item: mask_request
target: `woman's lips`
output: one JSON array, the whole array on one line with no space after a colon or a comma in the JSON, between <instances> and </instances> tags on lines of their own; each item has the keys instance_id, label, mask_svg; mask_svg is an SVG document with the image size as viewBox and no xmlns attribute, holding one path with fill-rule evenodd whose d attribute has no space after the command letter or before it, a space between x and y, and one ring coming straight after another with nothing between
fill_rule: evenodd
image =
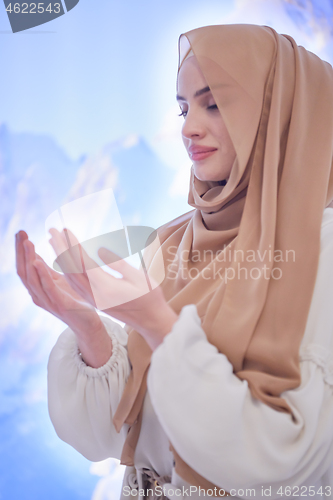
<instances>
[{"instance_id":1,"label":"woman's lips","mask_svg":"<svg viewBox=\"0 0 333 500\"><path fill-rule=\"evenodd\" d=\"M195 152L189 153L190 158L194 161L199 161L204 159L210 156L218 150L216 149L212 150L199 152Z\"/></svg>"}]
</instances>

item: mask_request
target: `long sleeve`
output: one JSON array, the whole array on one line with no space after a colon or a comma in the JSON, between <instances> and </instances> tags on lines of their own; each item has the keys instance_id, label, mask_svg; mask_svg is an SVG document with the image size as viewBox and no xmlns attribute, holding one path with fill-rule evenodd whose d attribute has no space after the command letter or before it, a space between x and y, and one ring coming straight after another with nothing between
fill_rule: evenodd
<instances>
[{"instance_id":1,"label":"long sleeve","mask_svg":"<svg viewBox=\"0 0 333 500\"><path fill-rule=\"evenodd\" d=\"M59 437L72 446L88 459L94 461L99 461L109 457L119 458L127 431L128 426L124 425L120 433L116 432L112 422L113 415L117 407L130 371L130 365L127 353L127 333L121 326L108 318L101 317L112 340L113 348L112 354L108 362L103 366L97 369L87 366L81 358L78 349L75 334L68 328L61 334L50 355L48 366L48 401L50 418Z\"/></svg>"},{"instance_id":2,"label":"long sleeve","mask_svg":"<svg viewBox=\"0 0 333 500\"><path fill-rule=\"evenodd\" d=\"M255 488L259 494L261 487L272 486L271 497L277 496L278 488L303 484L312 485L323 476L333 462L333 249L333 213L331 211L322 228L322 247L316 283L306 328L300 351L301 387L282 394L292 409L294 419L288 414L276 411L252 397L246 381L242 381L234 375L232 366L226 357L207 341L194 305L185 306L173 328L153 354L148 379L148 388L154 409L164 430L181 458L200 474L216 485L228 490L243 488Z\"/></svg>"}]
</instances>

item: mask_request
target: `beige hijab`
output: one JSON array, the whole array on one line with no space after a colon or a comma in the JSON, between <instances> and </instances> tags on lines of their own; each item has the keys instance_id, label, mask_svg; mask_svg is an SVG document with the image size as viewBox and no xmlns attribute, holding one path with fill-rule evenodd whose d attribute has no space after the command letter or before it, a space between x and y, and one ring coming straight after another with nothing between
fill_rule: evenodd
<instances>
[{"instance_id":1,"label":"beige hijab","mask_svg":"<svg viewBox=\"0 0 333 500\"><path fill-rule=\"evenodd\" d=\"M208 83L225 122L237 153L237 157L226 185L199 181L192 172L188 202L195 209L159 229L166 274L162 287L167 301L178 314L185 304L195 304L208 340L227 356L237 377L248 382L252 395L278 411L291 412L281 393L298 387L300 383L298 352L305 328L316 276L320 249L320 232L323 210L333 198L333 177L331 168L333 155L333 71L331 66L295 43L291 37L277 34L272 28L252 25L218 25L195 29L181 36L179 68L191 49ZM125 421L131 426L122 454L122 463L131 465L141 425L142 408L151 353L146 341L136 332L130 329L128 347L132 371L114 418L115 427L119 430ZM198 475L185 464L174 449L180 475L194 484L199 484ZM157 260L150 256L149 272L154 275Z\"/></svg>"}]
</instances>

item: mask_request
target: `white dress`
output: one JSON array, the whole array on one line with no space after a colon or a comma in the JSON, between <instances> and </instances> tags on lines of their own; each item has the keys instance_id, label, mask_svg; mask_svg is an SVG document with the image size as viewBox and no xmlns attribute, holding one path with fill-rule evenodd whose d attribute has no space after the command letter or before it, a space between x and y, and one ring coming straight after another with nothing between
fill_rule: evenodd
<instances>
[{"instance_id":1,"label":"white dress","mask_svg":"<svg viewBox=\"0 0 333 500\"><path fill-rule=\"evenodd\" d=\"M194 305L185 306L172 330L153 354L148 377L148 390L145 398L141 432L135 454L135 467L127 467L124 479L122 500L133 495L143 498L145 484L150 486L146 498L171 498L199 500L204 496L203 492L191 487L174 472L173 457L169 449L169 439L183 460L200 474L235 497L281 499L298 496L324 500L333 497L333 208L325 208L321 232L321 249L318 272L305 332L300 349L301 385L296 389L282 394L293 411L294 419L288 414L276 411L252 397L246 382L236 378L229 360L207 341ZM130 369L126 348L127 334L121 326L108 318L102 318L113 341L113 352L109 362L97 369L86 366L79 354L74 333L68 327L60 336L50 355L48 370L49 413L57 434L91 461L99 461L110 457L119 458L128 428L126 424L118 435L114 428L112 418L122 394ZM208 491L210 498L218 492Z\"/></svg>"}]
</instances>

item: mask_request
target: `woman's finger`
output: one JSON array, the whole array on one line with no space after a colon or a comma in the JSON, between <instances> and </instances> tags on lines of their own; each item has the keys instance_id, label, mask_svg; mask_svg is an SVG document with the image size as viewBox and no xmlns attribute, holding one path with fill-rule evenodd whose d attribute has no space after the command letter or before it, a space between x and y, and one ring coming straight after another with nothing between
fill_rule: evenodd
<instances>
[{"instance_id":1,"label":"woman's finger","mask_svg":"<svg viewBox=\"0 0 333 500\"><path fill-rule=\"evenodd\" d=\"M86 302L83 301L78 298L74 297L70 290L59 289L57 285L52 278L49 267L40 259L36 259L33 263L33 265L37 271L41 286L48 300L49 308L48 310L54 315L66 323L69 317L70 318L75 321L79 320L77 316L74 317L72 313L75 312L75 316L79 313L84 313L84 311L89 311L89 307Z\"/></svg>"},{"instance_id":2,"label":"woman's finger","mask_svg":"<svg viewBox=\"0 0 333 500\"><path fill-rule=\"evenodd\" d=\"M41 261L36 259L33 263L33 265L36 270L42 286L43 290L48 297L52 302L54 301L55 291L56 287L46 267Z\"/></svg>"},{"instance_id":3,"label":"woman's finger","mask_svg":"<svg viewBox=\"0 0 333 500\"><path fill-rule=\"evenodd\" d=\"M35 253L36 262L37 261L38 261L42 263L47 267L48 271L51 275L53 277L58 277L62 275L50 267L48 265L45 261L39 254Z\"/></svg>"},{"instance_id":4,"label":"woman's finger","mask_svg":"<svg viewBox=\"0 0 333 500\"><path fill-rule=\"evenodd\" d=\"M135 268L117 255L113 252L103 247L98 250L98 254L102 261L106 264L112 269L118 272L128 281L134 284L136 283L144 277L144 272Z\"/></svg>"},{"instance_id":5,"label":"woman's finger","mask_svg":"<svg viewBox=\"0 0 333 500\"><path fill-rule=\"evenodd\" d=\"M47 297L41 286L38 274L33 264L35 260L35 252L33 243L28 240L24 240L23 244L25 252L26 272L26 276L27 288L29 292L33 299L34 303L48 310L49 310L49 306Z\"/></svg>"},{"instance_id":6,"label":"woman's finger","mask_svg":"<svg viewBox=\"0 0 333 500\"><path fill-rule=\"evenodd\" d=\"M68 229L64 227L63 233L65 234L66 238L66 239L71 247L71 249L76 248L78 247L81 260L84 270L84 271L97 268L99 266L98 265L89 255L73 233Z\"/></svg>"},{"instance_id":7,"label":"woman's finger","mask_svg":"<svg viewBox=\"0 0 333 500\"><path fill-rule=\"evenodd\" d=\"M53 242L56 247L57 244L57 251L61 251L66 247L66 260L63 269L65 278L69 285L83 298L95 307L95 302L91 288L90 282L86 273L86 269L95 269L99 267L95 261L89 257L73 233L69 229L65 228L62 233L53 228L49 230L53 238ZM77 272L68 272L71 268L71 258L76 264ZM62 265L58 258L60 266ZM78 267L81 269L79 273Z\"/></svg>"},{"instance_id":8,"label":"woman's finger","mask_svg":"<svg viewBox=\"0 0 333 500\"><path fill-rule=\"evenodd\" d=\"M65 228L61 233L52 227L49 231L52 237L49 241L53 247L58 257L58 264L63 267L66 273L74 272L79 272L84 273L88 270L97 268L98 264L90 257L76 237L69 229ZM72 268L70 264L70 258L71 256L76 266Z\"/></svg>"},{"instance_id":9,"label":"woman's finger","mask_svg":"<svg viewBox=\"0 0 333 500\"><path fill-rule=\"evenodd\" d=\"M93 305L94 302L89 282L82 265L82 260L79 246L74 247L70 246L72 242L68 239L68 235L63 232L61 233L53 227L49 231L52 237L49 241L58 257L57 262L64 274L64 277L69 285L83 298Z\"/></svg>"},{"instance_id":10,"label":"woman's finger","mask_svg":"<svg viewBox=\"0 0 333 500\"><path fill-rule=\"evenodd\" d=\"M87 293L82 293L85 292L87 287L80 286L78 289L78 284L69 278L74 275L67 274L69 275L59 273L47 265L40 255L36 254L35 255L36 258L35 263L38 262L42 265L41 266L37 265L36 269L38 271L44 267L44 271L43 276L47 272L58 290L57 283L63 288L65 285L61 284L62 280L65 280L71 289L73 293L77 293L80 297L86 299ZM41 277L40 274L39 272L39 277ZM73 276L78 276L77 274Z\"/></svg>"},{"instance_id":11,"label":"woman's finger","mask_svg":"<svg viewBox=\"0 0 333 500\"><path fill-rule=\"evenodd\" d=\"M46 267L49 273L52 277L54 279L60 279L63 275L55 270L49 266L39 254L35 253L36 260L42 262Z\"/></svg>"},{"instance_id":12,"label":"woman's finger","mask_svg":"<svg viewBox=\"0 0 333 500\"><path fill-rule=\"evenodd\" d=\"M23 241L29 238L25 231L19 231L16 235L15 239L16 259L16 269L18 275L21 279L25 286L26 284L26 272L25 251L23 245Z\"/></svg>"},{"instance_id":13,"label":"woman's finger","mask_svg":"<svg viewBox=\"0 0 333 500\"><path fill-rule=\"evenodd\" d=\"M53 228L49 229L49 231L51 235L51 239L49 241L58 256L67 250L69 245L65 238L63 233L60 233L57 229Z\"/></svg>"},{"instance_id":14,"label":"woman's finger","mask_svg":"<svg viewBox=\"0 0 333 500\"><path fill-rule=\"evenodd\" d=\"M49 230L49 231L52 236L49 242L53 248L57 256L57 263L60 267L64 273L82 273L83 271L81 259L80 254L78 247L72 248L69 243L66 239L64 233L58 233L60 232L53 228Z\"/></svg>"},{"instance_id":15,"label":"woman's finger","mask_svg":"<svg viewBox=\"0 0 333 500\"><path fill-rule=\"evenodd\" d=\"M46 264L41 261L43 260L36 259L33 263L33 265L36 270L43 290L49 301L49 305L51 306L54 311L58 309L63 297L62 296L52 278L50 271L51 271Z\"/></svg>"}]
</instances>

